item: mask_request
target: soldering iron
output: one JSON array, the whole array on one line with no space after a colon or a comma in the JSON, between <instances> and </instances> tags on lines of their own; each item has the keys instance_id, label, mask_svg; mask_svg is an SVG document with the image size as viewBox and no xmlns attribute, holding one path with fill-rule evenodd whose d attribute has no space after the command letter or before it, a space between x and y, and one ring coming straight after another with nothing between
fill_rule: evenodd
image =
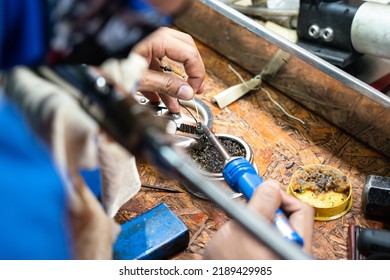
<instances>
[{"instance_id":1,"label":"soldering iron","mask_svg":"<svg viewBox=\"0 0 390 280\"><path fill-rule=\"evenodd\" d=\"M166 129L166 120L156 117L144 106L139 104L133 96L119 93L112 84L97 72L87 66L77 65L65 65L49 68L45 67L39 71L46 78L71 91L79 101L82 108L97 121L104 130L120 144L137 158L141 158L154 165L168 177L179 179L187 185L198 189L214 202L249 233L268 247L278 256L283 259L307 260L314 258L305 252L296 244L285 239L267 220L238 201L233 200L222 190L218 188L206 179L195 165L180 150L176 149L167 136Z\"/></svg>"},{"instance_id":2,"label":"soldering iron","mask_svg":"<svg viewBox=\"0 0 390 280\"><path fill-rule=\"evenodd\" d=\"M206 125L199 123L200 128L209 141L222 157L225 161L222 173L228 185L236 192L241 192L248 201L251 198L255 190L264 180L259 176L251 163L243 157L231 157L223 145L216 136ZM302 247L304 244L303 240L299 235L292 227L282 210L278 209L276 212L274 219L274 225L284 237Z\"/></svg>"}]
</instances>

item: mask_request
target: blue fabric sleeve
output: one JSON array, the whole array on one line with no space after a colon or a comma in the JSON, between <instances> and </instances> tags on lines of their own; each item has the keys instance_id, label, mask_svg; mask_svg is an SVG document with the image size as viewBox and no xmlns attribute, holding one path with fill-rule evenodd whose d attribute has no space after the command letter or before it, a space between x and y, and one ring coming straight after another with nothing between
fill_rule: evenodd
<instances>
[{"instance_id":1,"label":"blue fabric sleeve","mask_svg":"<svg viewBox=\"0 0 390 280\"><path fill-rule=\"evenodd\" d=\"M41 62L47 50L47 44L45 22L45 1L41 0L2 0L0 3L0 68L7 69L15 65L33 65Z\"/></svg>"},{"instance_id":2,"label":"blue fabric sleeve","mask_svg":"<svg viewBox=\"0 0 390 280\"><path fill-rule=\"evenodd\" d=\"M128 0L128 8L132 10L136 10L141 12L151 17L156 17L156 15L161 15L157 10L157 9L150 4L148 0ZM161 18L161 23L160 21L161 26L171 25L173 21L172 22L172 18L168 16L165 16Z\"/></svg>"},{"instance_id":3,"label":"blue fabric sleeve","mask_svg":"<svg viewBox=\"0 0 390 280\"><path fill-rule=\"evenodd\" d=\"M0 238L0 259L68 259L72 256L68 231L69 227L66 215L66 200L64 186L49 156L48 152L43 145L26 125L24 119L12 104L1 98L0 92L0 126L3 131L0 135L0 219L1 223Z\"/></svg>"}]
</instances>

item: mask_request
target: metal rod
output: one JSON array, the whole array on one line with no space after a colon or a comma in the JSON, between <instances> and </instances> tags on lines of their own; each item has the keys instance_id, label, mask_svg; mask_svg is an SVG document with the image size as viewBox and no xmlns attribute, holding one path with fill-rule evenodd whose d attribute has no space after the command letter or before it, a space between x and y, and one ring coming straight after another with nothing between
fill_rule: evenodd
<instances>
[{"instance_id":1,"label":"metal rod","mask_svg":"<svg viewBox=\"0 0 390 280\"><path fill-rule=\"evenodd\" d=\"M226 161L230 159L231 157L230 155L214 133L204 124L201 124L203 131L214 148L216 148L219 153L223 158Z\"/></svg>"},{"instance_id":2,"label":"metal rod","mask_svg":"<svg viewBox=\"0 0 390 280\"><path fill-rule=\"evenodd\" d=\"M306 253L297 245L284 238L272 225L270 222L247 207L244 203L231 199L225 192L209 182L198 170L195 166L182 155L168 146L161 145L156 137L156 132L151 128L148 133L150 136L148 140L151 145L152 150L149 154L153 156L156 161L160 163L160 167L164 167L165 171L170 172L175 169L176 174L185 184L198 189L205 194L208 198L214 202L232 218L242 226L259 241L260 241L278 256L283 259L292 260L309 260L314 258Z\"/></svg>"},{"instance_id":3,"label":"metal rod","mask_svg":"<svg viewBox=\"0 0 390 280\"><path fill-rule=\"evenodd\" d=\"M141 187L151 189L165 191L173 193L182 193L182 191L174 189L164 187L148 185L149 184L142 184Z\"/></svg>"},{"instance_id":4,"label":"metal rod","mask_svg":"<svg viewBox=\"0 0 390 280\"><path fill-rule=\"evenodd\" d=\"M363 82L342 70L311 53L261 25L252 19L219 0L198 0L214 10L230 19L239 25L290 53L301 59L309 64L322 71L326 74L338 80L346 85L376 102L386 108L390 110L390 97L385 95Z\"/></svg>"},{"instance_id":5,"label":"metal rod","mask_svg":"<svg viewBox=\"0 0 390 280\"><path fill-rule=\"evenodd\" d=\"M118 94L113 88L109 87L109 91L96 90L92 81L96 78L88 75L85 68L79 67L66 66L55 70L50 77L51 80L61 84L70 82L76 98L87 99L82 102L84 110L88 113L120 144L132 154L141 156L150 163L154 165L167 176L182 180L184 184L198 189L214 202L232 218L236 220L246 230L282 259L301 260L314 259L299 247L282 236L268 220L251 210L242 202L232 200L229 195L208 180L181 150L174 149L171 142L167 141L166 134L155 117L133 98L129 96L125 98ZM57 78L53 79L56 74Z\"/></svg>"}]
</instances>

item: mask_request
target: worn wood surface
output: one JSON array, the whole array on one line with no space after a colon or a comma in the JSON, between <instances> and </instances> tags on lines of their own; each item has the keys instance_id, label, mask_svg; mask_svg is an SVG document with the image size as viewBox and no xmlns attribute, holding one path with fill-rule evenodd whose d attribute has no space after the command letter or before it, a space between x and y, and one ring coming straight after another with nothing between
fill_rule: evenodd
<instances>
[{"instance_id":1,"label":"worn wood surface","mask_svg":"<svg viewBox=\"0 0 390 280\"><path fill-rule=\"evenodd\" d=\"M174 20L176 25L199 40L243 67L254 75L259 74L280 48L293 54L279 70L271 75L264 75L263 79L275 88L322 116L332 123L337 125L375 149L390 157L390 142L388 136L390 132L390 98L384 94L367 92L366 85L359 85L342 75L337 68L331 65L326 66L323 62L308 58L309 53L302 50L298 52L291 44L287 46L288 42L283 42L270 34L268 29L259 24L255 27L247 28L244 24L240 25L235 21L211 8L201 1L194 1L194 6ZM377 96L376 102L365 96Z\"/></svg>"},{"instance_id":2,"label":"worn wood surface","mask_svg":"<svg viewBox=\"0 0 390 280\"><path fill-rule=\"evenodd\" d=\"M259 90L251 92L224 109L220 109L210 101L213 96L229 86L240 83L239 79L228 67L229 62L247 80L251 75L205 46L197 42L207 70L206 92L198 97L210 107L214 116L213 130L217 133L229 133L243 138L253 149L259 174L264 178L277 180L285 190L292 175L299 166L317 163L328 164L340 169L350 178L353 186L353 206L346 215L336 220L327 222L316 222L313 241L313 256L319 259L347 259L347 240L348 226L352 223L364 227L387 228L382 222L365 219L361 209L361 193L366 177L371 174L386 176L390 176L390 160L339 129L314 113L309 111L282 93L267 85L264 85L274 99L293 115L303 120L305 125L288 117L268 98L264 91ZM116 217L117 222L122 223L162 202L166 203L189 228L191 233L191 241L186 251L174 257L176 259L201 259L206 243L228 218L217 206L208 201L197 198L185 191L177 181L167 179L158 172L156 168L144 163L138 163L142 183L172 188L184 191L180 193L172 193L141 188L138 194L121 208Z\"/></svg>"}]
</instances>

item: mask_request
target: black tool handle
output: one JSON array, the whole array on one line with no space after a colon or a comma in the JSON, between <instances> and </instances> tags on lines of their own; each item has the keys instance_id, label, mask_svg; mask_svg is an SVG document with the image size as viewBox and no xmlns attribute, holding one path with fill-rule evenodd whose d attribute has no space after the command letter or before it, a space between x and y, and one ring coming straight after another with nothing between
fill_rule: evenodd
<instances>
[{"instance_id":1,"label":"black tool handle","mask_svg":"<svg viewBox=\"0 0 390 280\"><path fill-rule=\"evenodd\" d=\"M357 244L360 253L367 258L376 259L390 259L390 231L375 229L361 229L358 237Z\"/></svg>"}]
</instances>

